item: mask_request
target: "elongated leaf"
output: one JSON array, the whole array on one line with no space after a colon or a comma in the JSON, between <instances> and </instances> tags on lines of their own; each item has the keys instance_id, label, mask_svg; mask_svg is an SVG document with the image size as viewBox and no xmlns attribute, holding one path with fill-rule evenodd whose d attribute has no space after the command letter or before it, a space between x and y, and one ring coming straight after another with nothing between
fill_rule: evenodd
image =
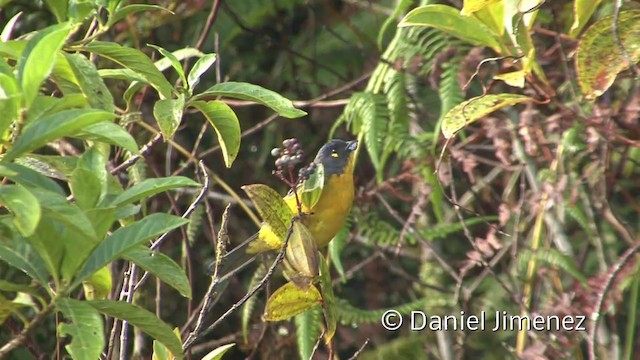
<instances>
[{"instance_id":1,"label":"elongated leaf","mask_svg":"<svg viewBox=\"0 0 640 360\"><path fill-rule=\"evenodd\" d=\"M320 293L314 285L303 286L299 286L292 282L288 282L273 293L267 301L264 317L265 321L281 321L292 317L319 305L322 300Z\"/></svg>"},{"instance_id":2,"label":"elongated leaf","mask_svg":"<svg viewBox=\"0 0 640 360\"><path fill-rule=\"evenodd\" d=\"M302 203L308 208L312 208L316 205L320 198L324 187L324 168L322 164L318 164L314 172L310 175L308 179L304 181L300 195Z\"/></svg>"},{"instance_id":3,"label":"elongated leaf","mask_svg":"<svg viewBox=\"0 0 640 360\"><path fill-rule=\"evenodd\" d=\"M185 187L200 187L200 184L186 177L180 176L173 176L171 177L147 179L133 186L122 193L111 202L112 206L120 207L140 200L168 190Z\"/></svg>"},{"instance_id":4,"label":"elongated leaf","mask_svg":"<svg viewBox=\"0 0 640 360\"><path fill-rule=\"evenodd\" d=\"M313 308L295 316L294 321L296 328L296 340L300 357L300 359L312 359L313 350L321 333L322 328L321 317L321 312L319 308Z\"/></svg>"},{"instance_id":5,"label":"elongated leaf","mask_svg":"<svg viewBox=\"0 0 640 360\"><path fill-rule=\"evenodd\" d=\"M490 30L478 20L473 17L469 17L461 15L458 10L452 7L444 5L426 5L415 9L409 12L400 23L398 27L417 26L434 27L471 44L481 46L487 46L499 52L500 48L499 40L493 36Z\"/></svg>"},{"instance_id":6,"label":"elongated leaf","mask_svg":"<svg viewBox=\"0 0 640 360\"><path fill-rule=\"evenodd\" d=\"M495 111L504 107L533 100L526 96L514 94L489 94L491 95L480 96L467 100L451 109L445 116L443 120L442 129L443 135L448 139L455 135L459 131L469 124L474 122Z\"/></svg>"},{"instance_id":7,"label":"elongated leaf","mask_svg":"<svg viewBox=\"0 0 640 360\"><path fill-rule=\"evenodd\" d=\"M574 0L573 9L573 13L574 21L572 25L570 30L569 35L573 37L577 37L591 17L598 6L601 2L601 0Z\"/></svg>"},{"instance_id":8,"label":"elongated leaf","mask_svg":"<svg viewBox=\"0 0 640 360\"><path fill-rule=\"evenodd\" d=\"M114 12L109 18L107 26L110 26L114 24L130 14L138 12L156 10L161 11L165 11L173 14L173 12L167 9L156 5L136 4L126 6L122 7Z\"/></svg>"},{"instance_id":9,"label":"elongated leaf","mask_svg":"<svg viewBox=\"0 0 640 360\"><path fill-rule=\"evenodd\" d=\"M51 26L45 29L38 31L36 35L30 39L17 65L17 77L22 89L24 103L26 107L30 107L38 92L41 84L48 76L52 71L58 51L61 49L72 28L69 23L63 23Z\"/></svg>"},{"instance_id":10,"label":"elongated leaf","mask_svg":"<svg viewBox=\"0 0 640 360\"><path fill-rule=\"evenodd\" d=\"M75 284L85 279L96 271L114 260L130 249L160 235L185 224L189 221L176 216L158 213L149 215L142 219L130 225L120 228L115 231L95 248L77 277L76 276Z\"/></svg>"},{"instance_id":11,"label":"elongated leaf","mask_svg":"<svg viewBox=\"0 0 640 360\"><path fill-rule=\"evenodd\" d=\"M66 57L82 91L89 103L93 108L100 109L111 113L115 111L114 100L109 90L100 76L94 64L83 55L79 54L70 54L64 53Z\"/></svg>"},{"instance_id":12,"label":"elongated leaf","mask_svg":"<svg viewBox=\"0 0 640 360\"><path fill-rule=\"evenodd\" d=\"M41 214L41 209L37 198L33 195L27 189L20 185L4 185L0 187L0 205L8 209L13 214L14 218L13 222L18 230L23 236L27 237L33 234L40 220Z\"/></svg>"},{"instance_id":13,"label":"elongated leaf","mask_svg":"<svg viewBox=\"0 0 640 360\"><path fill-rule=\"evenodd\" d=\"M104 121L112 120L115 116L115 114L99 110L87 109L78 109L74 110L66 110L46 117L26 128L16 141L14 145L5 155L2 161L8 162L27 152L31 151L45 145L49 142L65 136L73 135L91 125Z\"/></svg>"},{"instance_id":14,"label":"elongated leaf","mask_svg":"<svg viewBox=\"0 0 640 360\"><path fill-rule=\"evenodd\" d=\"M198 60L194 65L187 78L187 81L189 89L192 90L199 84L201 76L214 64L217 58L216 54L207 54Z\"/></svg>"},{"instance_id":15,"label":"elongated leaf","mask_svg":"<svg viewBox=\"0 0 640 360\"><path fill-rule=\"evenodd\" d=\"M612 29L613 16L609 16L598 21L586 30L578 46L576 58L576 70L581 90L587 100L593 100L603 94L613 83L618 73L626 69L630 66L623 52L619 47L613 36ZM637 63L640 59L640 9L620 12L617 27L618 35L622 45L633 63Z\"/></svg>"},{"instance_id":16,"label":"elongated leaf","mask_svg":"<svg viewBox=\"0 0 640 360\"><path fill-rule=\"evenodd\" d=\"M100 300L107 299L112 289L113 283L110 266L105 266L94 273L85 281L82 282L85 298L88 300Z\"/></svg>"},{"instance_id":17,"label":"elongated leaf","mask_svg":"<svg viewBox=\"0 0 640 360\"><path fill-rule=\"evenodd\" d=\"M162 98L170 98L173 91L173 87L166 79L162 73L158 70L150 59L143 53L136 49L121 46L112 42L93 41L82 49L109 59L114 62L139 74L146 79L148 83L152 85L158 92Z\"/></svg>"},{"instance_id":18,"label":"elongated leaf","mask_svg":"<svg viewBox=\"0 0 640 360\"><path fill-rule=\"evenodd\" d=\"M5 25L2 30L0 34L0 42L6 42L10 40L11 39L13 30L20 17L22 16L23 12L24 11L21 11L12 16L12 17Z\"/></svg>"},{"instance_id":19,"label":"elongated leaf","mask_svg":"<svg viewBox=\"0 0 640 360\"><path fill-rule=\"evenodd\" d=\"M152 251L148 248L144 246L136 246L127 251L123 254L123 258L127 259L157 277L165 283L178 291L183 296L187 298L191 298L191 289L189 281L183 269L169 257L161 253Z\"/></svg>"},{"instance_id":20,"label":"elongated leaf","mask_svg":"<svg viewBox=\"0 0 640 360\"><path fill-rule=\"evenodd\" d=\"M306 226L299 221L293 222L292 234L290 238L288 246L286 250L286 260L299 275L305 278L314 279L318 276L319 272L318 263L318 251L313 236L309 231Z\"/></svg>"},{"instance_id":21,"label":"elongated leaf","mask_svg":"<svg viewBox=\"0 0 640 360\"><path fill-rule=\"evenodd\" d=\"M337 326L337 309L336 298L334 294L330 271L327 263L322 254L319 254L320 272L320 283L322 298L323 300L322 305L326 326L326 331L324 336L325 340L325 343L329 344L335 333Z\"/></svg>"},{"instance_id":22,"label":"elongated leaf","mask_svg":"<svg viewBox=\"0 0 640 360\"><path fill-rule=\"evenodd\" d=\"M258 212L270 230L278 239L272 239L264 238L267 242L271 241L270 246L275 249L281 246L285 237L291 220L293 216L291 210L283 199L276 191L265 185L259 184L247 185L242 187L254 204Z\"/></svg>"},{"instance_id":23,"label":"elongated leaf","mask_svg":"<svg viewBox=\"0 0 640 360\"><path fill-rule=\"evenodd\" d=\"M81 156L72 174L69 182L70 188L78 206L85 210L91 209L95 207L100 199L106 192L106 160L103 155L96 147L92 147Z\"/></svg>"},{"instance_id":24,"label":"elongated leaf","mask_svg":"<svg viewBox=\"0 0 640 360\"><path fill-rule=\"evenodd\" d=\"M230 350L234 345L235 347L235 343L230 343L232 344L228 344L220 346L213 350L204 357L203 356L202 360L220 360L222 359L224 354Z\"/></svg>"},{"instance_id":25,"label":"elongated leaf","mask_svg":"<svg viewBox=\"0 0 640 360\"><path fill-rule=\"evenodd\" d=\"M62 22L66 20L67 16L68 0L44 0L47 5L51 11L55 16L58 22Z\"/></svg>"},{"instance_id":26,"label":"elongated leaf","mask_svg":"<svg viewBox=\"0 0 640 360\"><path fill-rule=\"evenodd\" d=\"M200 111L205 117L215 130L218 137L218 141L221 147L226 167L230 167L237 156L240 146L240 127L238 119L236 115L231 108L222 101L215 100L206 102L202 101L194 101L191 105Z\"/></svg>"},{"instance_id":27,"label":"elongated leaf","mask_svg":"<svg viewBox=\"0 0 640 360\"><path fill-rule=\"evenodd\" d=\"M25 166L13 163L5 164L0 168L0 175L5 176L14 182L30 188L38 188L52 192L61 195L65 194L61 187L57 183L45 176Z\"/></svg>"},{"instance_id":28,"label":"elongated leaf","mask_svg":"<svg viewBox=\"0 0 640 360\"><path fill-rule=\"evenodd\" d=\"M220 96L251 101L265 105L275 111L282 116L288 118L298 118L306 115L307 113L294 107L292 102L288 99L273 91L254 84L238 82L227 82L217 84L195 97L198 99L215 96Z\"/></svg>"},{"instance_id":29,"label":"elongated leaf","mask_svg":"<svg viewBox=\"0 0 640 360\"><path fill-rule=\"evenodd\" d=\"M97 237L91 223L82 210L75 204L68 201L65 196L38 188L31 188L30 191L39 201L42 212L42 218L54 220L76 231L84 237L84 243L88 246L97 241Z\"/></svg>"},{"instance_id":30,"label":"elongated leaf","mask_svg":"<svg viewBox=\"0 0 640 360\"><path fill-rule=\"evenodd\" d=\"M134 138L121 126L114 123L105 121L86 127L78 133L77 133L72 137L88 140L96 141L110 144L122 147L133 154L138 154L139 152L138 146Z\"/></svg>"},{"instance_id":31,"label":"elongated leaf","mask_svg":"<svg viewBox=\"0 0 640 360\"><path fill-rule=\"evenodd\" d=\"M346 278L343 263L342 265L341 255L342 251L346 245L350 233L348 223L342 228L330 242L328 248L329 256L334 267L340 276L343 283L346 282Z\"/></svg>"},{"instance_id":32,"label":"elongated leaf","mask_svg":"<svg viewBox=\"0 0 640 360\"><path fill-rule=\"evenodd\" d=\"M173 135L181 122L185 104L184 95L179 95L177 99L164 99L157 101L154 105L153 113L159 126L165 140L172 138Z\"/></svg>"},{"instance_id":33,"label":"elongated leaf","mask_svg":"<svg viewBox=\"0 0 640 360\"><path fill-rule=\"evenodd\" d=\"M22 271L33 279L38 281L43 286L47 283L48 276L45 267L41 265L44 263L38 254L34 251L31 251L32 255L28 257L24 254L12 248L0 243L0 259L12 266Z\"/></svg>"},{"instance_id":34,"label":"elongated leaf","mask_svg":"<svg viewBox=\"0 0 640 360\"><path fill-rule=\"evenodd\" d=\"M18 112L20 108L21 96L16 79L11 75L0 73L0 113L4 115L0 119L0 138L2 138L9 127L17 118Z\"/></svg>"},{"instance_id":35,"label":"elongated leaf","mask_svg":"<svg viewBox=\"0 0 640 360\"><path fill-rule=\"evenodd\" d=\"M182 360L183 356L182 345L179 338L175 335L170 326L159 319L152 313L147 310L135 305L125 302L120 302L104 300L87 301L87 303L97 310L109 316L127 321L137 328L163 344L169 349L175 357Z\"/></svg>"},{"instance_id":36,"label":"elongated leaf","mask_svg":"<svg viewBox=\"0 0 640 360\"><path fill-rule=\"evenodd\" d=\"M61 299L56 304L57 309L64 314L65 317L71 321L70 323L60 323L59 330L62 335L72 336L72 341L65 347L73 359L99 359L105 343L103 334L104 326L102 317L98 311L85 302L72 299Z\"/></svg>"},{"instance_id":37,"label":"elongated leaf","mask_svg":"<svg viewBox=\"0 0 640 360\"><path fill-rule=\"evenodd\" d=\"M462 15L471 15L471 14L500 1L501 0L465 0L461 12Z\"/></svg>"},{"instance_id":38,"label":"elongated leaf","mask_svg":"<svg viewBox=\"0 0 640 360\"><path fill-rule=\"evenodd\" d=\"M179 59L175 55L161 47L155 45L149 44L147 45L155 49L170 62L171 66L176 70L181 79L183 84L186 84L187 80L186 79L185 74Z\"/></svg>"}]
</instances>

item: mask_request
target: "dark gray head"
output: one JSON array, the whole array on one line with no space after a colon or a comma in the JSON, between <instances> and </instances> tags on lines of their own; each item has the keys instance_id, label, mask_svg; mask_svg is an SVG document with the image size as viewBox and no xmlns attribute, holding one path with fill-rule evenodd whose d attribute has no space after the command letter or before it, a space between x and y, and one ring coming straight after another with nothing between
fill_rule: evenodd
<instances>
[{"instance_id":1,"label":"dark gray head","mask_svg":"<svg viewBox=\"0 0 640 360\"><path fill-rule=\"evenodd\" d=\"M352 154L356 149L358 144L356 140L350 141L345 141L337 139L333 139L324 145L319 151L314 161L323 165L325 175L343 174L347 165L348 165Z\"/></svg>"}]
</instances>

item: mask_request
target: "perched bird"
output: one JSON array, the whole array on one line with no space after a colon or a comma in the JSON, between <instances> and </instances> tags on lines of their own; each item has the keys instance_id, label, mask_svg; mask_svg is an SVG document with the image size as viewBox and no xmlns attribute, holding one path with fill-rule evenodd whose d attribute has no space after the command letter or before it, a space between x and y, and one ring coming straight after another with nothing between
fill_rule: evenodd
<instances>
[{"instance_id":1,"label":"perched bird","mask_svg":"<svg viewBox=\"0 0 640 360\"><path fill-rule=\"evenodd\" d=\"M318 248L326 246L342 227L351 209L354 197L354 187L353 176L355 153L357 146L357 141L346 141L335 139L325 144L318 152L314 160L314 164L321 164L324 171L324 183L319 199L312 208L302 205L302 212L307 214L301 219L311 234ZM218 273L219 277L226 278L253 260L257 253L269 250L276 250L280 246L278 241L273 240L277 237L266 224L263 224L259 232L234 249L223 257L222 266ZM298 206L295 194L291 191L284 199L294 215L298 213ZM214 263L210 269L210 273L213 273Z\"/></svg>"}]
</instances>

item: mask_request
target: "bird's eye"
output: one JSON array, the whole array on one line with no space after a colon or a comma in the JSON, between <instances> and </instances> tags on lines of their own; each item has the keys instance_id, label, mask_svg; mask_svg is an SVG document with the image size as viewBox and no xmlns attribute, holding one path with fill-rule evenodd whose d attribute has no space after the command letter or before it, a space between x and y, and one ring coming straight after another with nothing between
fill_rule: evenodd
<instances>
[{"instance_id":1,"label":"bird's eye","mask_svg":"<svg viewBox=\"0 0 640 360\"><path fill-rule=\"evenodd\" d=\"M338 152L334 149L335 150L332 150L331 156L335 158L338 158L339 156Z\"/></svg>"}]
</instances>

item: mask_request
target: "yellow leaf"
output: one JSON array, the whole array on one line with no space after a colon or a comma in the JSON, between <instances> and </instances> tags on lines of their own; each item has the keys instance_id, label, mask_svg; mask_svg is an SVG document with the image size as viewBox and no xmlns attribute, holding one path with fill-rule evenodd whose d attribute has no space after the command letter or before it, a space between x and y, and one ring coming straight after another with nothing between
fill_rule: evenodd
<instances>
[{"instance_id":1,"label":"yellow leaf","mask_svg":"<svg viewBox=\"0 0 640 360\"><path fill-rule=\"evenodd\" d=\"M514 87L523 88L525 83L525 70L515 71L516 72L505 73L494 76L494 79L503 81L507 84Z\"/></svg>"},{"instance_id":2,"label":"yellow leaf","mask_svg":"<svg viewBox=\"0 0 640 360\"><path fill-rule=\"evenodd\" d=\"M451 109L445 116L443 120L442 129L443 135L448 139L450 138L467 125L501 108L512 105L533 100L529 97L515 94L504 94L493 94L476 97L463 102Z\"/></svg>"},{"instance_id":3,"label":"yellow leaf","mask_svg":"<svg viewBox=\"0 0 640 360\"><path fill-rule=\"evenodd\" d=\"M461 11L461 15L467 16L486 7L487 7L500 1L501 0L465 0L463 7Z\"/></svg>"},{"instance_id":4,"label":"yellow leaf","mask_svg":"<svg viewBox=\"0 0 640 360\"><path fill-rule=\"evenodd\" d=\"M320 304L322 300L320 293L314 285L300 286L292 282L288 282L273 293L267 302L264 317L265 321L281 321L292 317L312 308Z\"/></svg>"}]
</instances>

